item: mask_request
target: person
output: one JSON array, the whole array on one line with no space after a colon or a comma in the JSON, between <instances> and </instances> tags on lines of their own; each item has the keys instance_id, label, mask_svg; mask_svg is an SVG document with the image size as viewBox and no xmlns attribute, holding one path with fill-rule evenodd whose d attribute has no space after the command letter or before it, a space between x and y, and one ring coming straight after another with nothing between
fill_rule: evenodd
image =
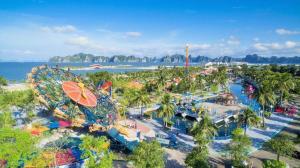
<instances>
[{"instance_id":1,"label":"person","mask_svg":"<svg viewBox=\"0 0 300 168\"><path fill-rule=\"evenodd\" d=\"M140 141L141 139L141 133L138 129L137 133L137 137L139 138Z\"/></svg>"}]
</instances>

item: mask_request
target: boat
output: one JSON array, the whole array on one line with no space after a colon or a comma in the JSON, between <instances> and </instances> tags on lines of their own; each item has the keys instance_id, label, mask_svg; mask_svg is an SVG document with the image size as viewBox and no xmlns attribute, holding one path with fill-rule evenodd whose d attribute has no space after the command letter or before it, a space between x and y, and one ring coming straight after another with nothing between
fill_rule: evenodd
<instances>
[{"instance_id":1,"label":"boat","mask_svg":"<svg viewBox=\"0 0 300 168\"><path fill-rule=\"evenodd\" d=\"M98 64L93 64L89 66L93 68L95 69L99 69L102 68L102 65Z\"/></svg>"}]
</instances>

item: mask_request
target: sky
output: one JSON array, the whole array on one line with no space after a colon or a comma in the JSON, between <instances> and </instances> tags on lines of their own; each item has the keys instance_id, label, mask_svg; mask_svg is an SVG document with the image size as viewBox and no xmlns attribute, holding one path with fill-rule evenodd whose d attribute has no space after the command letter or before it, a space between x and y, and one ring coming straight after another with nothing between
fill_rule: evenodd
<instances>
[{"instance_id":1,"label":"sky","mask_svg":"<svg viewBox=\"0 0 300 168\"><path fill-rule=\"evenodd\" d=\"M241 0L112 0L0 0L0 61L46 61L52 56L62 56L71 55L81 52L107 56L119 54L141 56L159 57L169 54L184 54L185 45L189 44L191 56L202 55L213 57L223 56L242 57L248 54L256 54L264 56L300 56L300 0L253 0L249 1Z\"/></svg>"}]
</instances>

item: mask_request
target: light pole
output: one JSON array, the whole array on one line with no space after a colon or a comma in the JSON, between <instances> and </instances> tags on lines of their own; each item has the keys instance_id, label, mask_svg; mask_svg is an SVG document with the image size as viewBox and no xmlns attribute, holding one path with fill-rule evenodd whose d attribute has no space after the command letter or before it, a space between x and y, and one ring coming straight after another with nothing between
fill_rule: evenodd
<instances>
[{"instance_id":1,"label":"light pole","mask_svg":"<svg viewBox=\"0 0 300 168\"><path fill-rule=\"evenodd\" d=\"M263 110L258 111L260 112L260 117L264 116L261 114L263 114Z\"/></svg>"},{"instance_id":2,"label":"light pole","mask_svg":"<svg viewBox=\"0 0 300 168\"><path fill-rule=\"evenodd\" d=\"M272 113L273 111L273 105L270 105L271 111Z\"/></svg>"}]
</instances>

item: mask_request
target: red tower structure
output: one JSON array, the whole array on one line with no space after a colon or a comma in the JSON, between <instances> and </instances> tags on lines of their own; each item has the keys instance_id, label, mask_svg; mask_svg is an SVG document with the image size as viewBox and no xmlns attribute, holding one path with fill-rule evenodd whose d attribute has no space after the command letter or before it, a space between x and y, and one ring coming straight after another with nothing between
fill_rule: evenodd
<instances>
[{"instance_id":1,"label":"red tower structure","mask_svg":"<svg viewBox=\"0 0 300 168\"><path fill-rule=\"evenodd\" d=\"M189 48L187 43L186 48L186 61L185 59L186 63L185 61L185 67L188 68L189 64L189 52L188 54L189 50L188 52Z\"/></svg>"},{"instance_id":2,"label":"red tower structure","mask_svg":"<svg viewBox=\"0 0 300 168\"><path fill-rule=\"evenodd\" d=\"M185 70L187 77L188 75L189 71L188 73L189 59L189 49L188 44L186 44L186 50L185 48L186 51L186 55L185 66Z\"/></svg>"}]
</instances>

